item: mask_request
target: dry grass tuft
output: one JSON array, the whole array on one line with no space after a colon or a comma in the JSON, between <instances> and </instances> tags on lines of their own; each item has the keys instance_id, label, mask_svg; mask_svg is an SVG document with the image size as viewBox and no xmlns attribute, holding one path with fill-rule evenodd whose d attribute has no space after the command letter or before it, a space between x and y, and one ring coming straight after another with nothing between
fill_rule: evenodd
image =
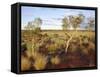
<instances>
[{"instance_id":1,"label":"dry grass tuft","mask_svg":"<svg viewBox=\"0 0 100 77\"><path fill-rule=\"evenodd\" d=\"M22 71L29 70L31 66L31 64L30 60L26 57L22 56L21 59L21 69Z\"/></svg>"},{"instance_id":2,"label":"dry grass tuft","mask_svg":"<svg viewBox=\"0 0 100 77\"><path fill-rule=\"evenodd\" d=\"M58 56L54 56L56 57L51 58L51 63L54 64L59 64L60 62L60 58Z\"/></svg>"},{"instance_id":3,"label":"dry grass tuft","mask_svg":"<svg viewBox=\"0 0 100 77\"><path fill-rule=\"evenodd\" d=\"M47 62L47 58L45 56L41 55L40 56L36 56L35 59L35 61L33 65L34 66L36 70L41 70L45 69Z\"/></svg>"}]
</instances>

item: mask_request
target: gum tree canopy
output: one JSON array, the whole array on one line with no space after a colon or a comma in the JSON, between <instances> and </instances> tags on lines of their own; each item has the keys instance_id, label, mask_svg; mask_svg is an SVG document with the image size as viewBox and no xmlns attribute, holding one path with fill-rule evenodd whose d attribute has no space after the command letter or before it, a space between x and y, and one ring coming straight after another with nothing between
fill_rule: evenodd
<instances>
[{"instance_id":1,"label":"gum tree canopy","mask_svg":"<svg viewBox=\"0 0 100 77\"><path fill-rule=\"evenodd\" d=\"M62 20L62 26L63 30L67 30L69 26L68 18L66 17L65 16Z\"/></svg>"},{"instance_id":2,"label":"gum tree canopy","mask_svg":"<svg viewBox=\"0 0 100 77\"><path fill-rule=\"evenodd\" d=\"M39 30L40 28L40 27L42 24L42 19L40 18L35 18L34 21L28 22L27 26L25 26L25 29L28 30L34 30L38 28Z\"/></svg>"},{"instance_id":3,"label":"gum tree canopy","mask_svg":"<svg viewBox=\"0 0 100 77\"><path fill-rule=\"evenodd\" d=\"M79 25L83 22L84 18L83 14L79 14L76 16L71 16L73 15L69 16L69 19L70 23L75 30L81 26Z\"/></svg>"}]
</instances>

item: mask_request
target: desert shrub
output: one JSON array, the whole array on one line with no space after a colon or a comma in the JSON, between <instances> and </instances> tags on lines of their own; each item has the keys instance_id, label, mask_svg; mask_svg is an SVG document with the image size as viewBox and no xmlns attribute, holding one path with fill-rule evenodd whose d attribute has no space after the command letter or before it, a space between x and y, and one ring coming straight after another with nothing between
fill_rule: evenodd
<instances>
[{"instance_id":1,"label":"desert shrub","mask_svg":"<svg viewBox=\"0 0 100 77\"><path fill-rule=\"evenodd\" d=\"M41 31L40 27L38 27L34 29L33 32L35 34L37 34L41 32Z\"/></svg>"},{"instance_id":2,"label":"desert shrub","mask_svg":"<svg viewBox=\"0 0 100 77\"><path fill-rule=\"evenodd\" d=\"M51 58L51 63L54 64L59 64L60 62L60 58L57 56Z\"/></svg>"},{"instance_id":3,"label":"desert shrub","mask_svg":"<svg viewBox=\"0 0 100 77\"><path fill-rule=\"evenodd\" d=\"M51 37L55 38L59 37L59 35L55 33L51 35L53 36Z\"/></svg>"},{"instance_id":4,"label":"desert shrub","mask_svg":"<svg viewBox=\"0 0 100 77\"><path fill-rule=\"evenodd\" d=\"M32 51L31 55L32 53L32 56L33 60L34 59L38 58L38 56L42 56L37 52L39 51Z\"/></svg>"},{"instance_id":5,"label":"desert shrub","mask_svg":"<svg viewBox=\"0 0 100 77\"><path fill-rule=\"evenodd\" d=\"M27 58L31 58L32 56L32 52L30 51L26 51L26 54Z\"/></svg>"},{"instance_id":6,"label":"desert shrub","mask_svg":"<svg viewBox=\"0 0 100 77\"><path fill-rule=\"evenodd\" d=\"M90 39L91 42L95 43L95 36L92 36Z\"/></svg>"},{"instance_id":7,"label":"desert shrub","mask_svg":"<svg viewBox=\"0 0 100 77\"><path fill-rule=\"evenodd\" d=\"M27 50L27 44L23 41L22 40L21 47L21 54L25 56L27 54L25 53Z\"/></svg>"},{"instance_id":8,"label":"desert shrub","mask_svg":"<svg viewBox=\"0 0 100 77\"><path fill-rule=\"evenodd\" d=\"M61 48L62 44L64 47L65 43L65 40L57 38L52 38L52 39L57 46L57 49Z\"/></svg>"},{"instance_id":9,"label":"desert shrub","mask_svg":"<svg viewBox=\"0 0 100 77\"><path fill-rule=\"evenodd\" d=\"M43 34L44 37L48 37L48 34L46 33Z\"/></svg>"},{"instance_id":10,"label":"desert shrub","mask_svg":"<svg viewBox=\"0 0 100 77\"><path fill-rule=\"evenodd\" d=\"M48 54L48 50L45 45L41 45L40 47L39 45L39 53L44 53L42 54L46 55Z\"/></svg>"},{"instance_id":11,"label":"desert shrub","mask_svg":"<svg viewBox=\"0 0 100 77\"><path fill-rule=\"evenodd\" d=\"M43 39L44 43L48 44L51 43L51 38L48 36Z\"/></svg>"},{"instance_id":12,"label":"desert shrub","mask_svg":"<svg viewBox=\"0 0 100 77\"><path fill-rule=\"evenodd\" d=\"M93 41L91 41L92 36L89 40L88 38L90 38L86 36L85 39L84 37L80 46L82 54L83 54L88 57L83 57L84 59L82 60L86 60L85 59L89 61L87 62L90 66L95 64L95 43L94 45Z\"/></svg>"},{"instance_id":13,"label":"desert shrub","mask_svg":"<svg viewBox=\"0 0 100 77\"><path fill-rule=\"evenodd\" d=\"M40 56L36 55L35 58L35 62L34 60L33 68L34 66L36 70L41 70L45 69L47 62L47 58L45 56L41 55Z\"/></svg>"},{"instance_id":14,"label":"desert shrub","mask_svg":"<svg viewBox=\"0 0 100 77\"><path fill-rule=\"evenodd\" d=\"M80 51L80 42L79 38L75 37L73 38L72 39L69 45L68 50L69 52L73 52Z\"/></svg>"},{"instance_id":15,"label":"desert shrub","mask_svg":"<svg viewBox=\"0 0 100 77\"><path fill-rule=\"evenodd\" d=\"M31 64L30 60L26 57L22 56L21 57L21 70L23 71L30 70Z\"/></svg>"},{"instance_id":16,"label":"desert shrub","mask_svg":"<svg viewBox=\"0 0 100 77\"><path fill-rule=\"evenodd\" d=\"M55 53L57 48L58 48L57 44L48 44L50 45L46 45L47 49L49 53Z\"/></svg>"}]
</instances>

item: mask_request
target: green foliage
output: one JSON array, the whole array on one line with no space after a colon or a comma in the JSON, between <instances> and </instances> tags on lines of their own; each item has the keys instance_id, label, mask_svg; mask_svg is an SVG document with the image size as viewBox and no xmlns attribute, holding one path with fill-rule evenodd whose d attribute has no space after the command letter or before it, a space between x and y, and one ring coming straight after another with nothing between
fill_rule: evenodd
<instances>
[{"instance_id":1,"label":"green foliage","mask_svg":"<svg viewBox=\"0 0 100 77\"><path fill-rule=\"evenodd\" d=\"M88 28L89 30L93 30L93 29L95 26L95 18L89 18L88 21Z\"/></svg>"},{"instance_id":2,"label":"green foliage","mask_svg":"<svg viewBox=\"0 0 100 77\"><path fill-rule=\"evenodd\" d=\"M40 18L35 18L34 20L34 24L36 28L41 26L39 25L42 25L42 19Z\"/></svg>"},{"instance_id":3,"label":"green foliage","mask_svg":"<svg viewBox=\"0 0 100 77\"><path fill-rule=\"evenodd\" d=\"M62 26L63 30L67 30L67 29L69 26L68 18L66 17L65 16L62 20Z\"/></svg>"},{"instance_id":4,"label":"green foliage","mask_svg":"<svg viewBox=\"0 0 100 77\"><path fill-rule=\"evenodd\" d=\"M55 53L57 48L57 45L55 44L51 44L47 46L47 51L48 49L49 53Z\"/></svg>"},{"instance_id":5,"label":"green foliage","mask_svg":"<svg viewBox=\"0 0 100 77\"><path fill-rule=\"evenodd\" d=\"M84 20L84 16L81 14L80 14L76 16L69 16L69 20L71 25L72 23L72 27L75 29L79 27L80 27L80 25L83 21Z\"/></svg>"},{"instance_id":6,"label":"green foliage","mask_svg":"<svg viewBox=\"0 0 100 77\"><path fill-rule=\"evenodd\" d=\"M33 34L37 34L41 32L41 31L40 27L36 27L38 28L35 28L33 32L35 33Z\"/></svg>"}]
</instances>

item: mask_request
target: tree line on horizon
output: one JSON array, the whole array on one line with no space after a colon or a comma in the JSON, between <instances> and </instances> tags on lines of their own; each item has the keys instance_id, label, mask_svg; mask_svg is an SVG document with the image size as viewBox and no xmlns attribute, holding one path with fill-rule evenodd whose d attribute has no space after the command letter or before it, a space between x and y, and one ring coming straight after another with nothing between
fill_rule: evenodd
<instances>
[{"instance_id":1,"label":"tree line on horizon","mask_svg":"<svg viewBox=\"0 0 100 77\"><path fill-rule=\"evenodd\" d=\"M80 14L76 15L64 16L61 21L62 21L62 25L61 25L63 30L70 30L72 27L72 30L78 30L79 29L80 31L80 26L84 21L86 17L82 14ZM44 21L40 18L38 17L36 18L32 21L27 23L27 25L23 28L26 30L31 30L40 29L41 26L43 22ZM86 27L85 25L85 30L89 30L90 31L95 29L95 18L91 17L90 16L87 20Z\"/></svg>"}]
</instances>

